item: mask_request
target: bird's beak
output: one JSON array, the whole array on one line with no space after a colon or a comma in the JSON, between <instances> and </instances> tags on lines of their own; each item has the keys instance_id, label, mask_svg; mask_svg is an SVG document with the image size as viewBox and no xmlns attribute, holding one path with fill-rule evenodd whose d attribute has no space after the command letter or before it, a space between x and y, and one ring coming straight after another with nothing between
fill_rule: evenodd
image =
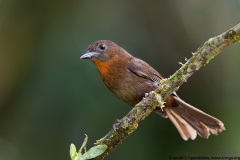
<instances>
[{"instance_id":1,"label":"bird's beak","mask_svg":"<svg viewBox=\"0 0 240 160\"><path fill-rule=\"evenodd\" d=\"M81 55L80 58L81 59L90 59L98 54L97 52L86 51L86 52Z\"/></svg>"}]
</instances>

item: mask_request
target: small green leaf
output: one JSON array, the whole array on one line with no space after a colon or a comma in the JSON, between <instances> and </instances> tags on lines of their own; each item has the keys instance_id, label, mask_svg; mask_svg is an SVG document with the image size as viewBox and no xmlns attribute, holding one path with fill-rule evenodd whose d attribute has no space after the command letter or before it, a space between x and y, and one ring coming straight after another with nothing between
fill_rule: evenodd
<instances>
[{"instance_id":1,"label":"small green leaf","mask_svg":"<svg viewBox=\"0 0 240 160\"><path fill-rule=\"evenodd\" d=\"M72 160L86 160L94 158L100 155L105 152L106 148L107 150L107 145L98 145L91 148L87 151L86 150L86 145L88 140L88 136L85 134L86 137L85 138L79 150L79 152L76 151L76 148L74 144L71 144L70 147L70 156ZM84 153L83 155L82 150L84 148Z\"/></svg>"},{"instance_id":2,"label":"small green leaf","mask_svg":"<svg viewBox=\"0 0 240 160\"><path fill-rule=\"evenodd\" d=\"M71 144L70 147L70 156L72 160L77 160L79 155L78 154L76 151L76 148L74 144Z\"/></svg>"},{"instance_id":3,"label":"small green leaf","mask_svg":"<svg viewBox=\"0 0 240 160\"><path fill-rule=\"evenodd\" d=\"M105 152L106 148L107 150L107 145L98 145L96 146L95 146L91 148L85 153L83 155L83 159L91 159L96 157L100 155Z\"/></svg>"},{"instance_id":4,"label":"small green leaf","mask_svg":"<svg viewBox=\"0 0 240 160\"><path fill-rule=\"evenodd\" d=\"M84 155L82 155L79 157L80 158L76 160L85 160L87 159L82 156Z\"/></svg>"}]
</instances>

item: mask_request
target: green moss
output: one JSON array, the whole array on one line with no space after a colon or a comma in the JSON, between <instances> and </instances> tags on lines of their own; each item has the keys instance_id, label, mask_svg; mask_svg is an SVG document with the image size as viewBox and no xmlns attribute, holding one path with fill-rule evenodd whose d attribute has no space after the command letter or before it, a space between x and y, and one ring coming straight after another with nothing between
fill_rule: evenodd
<instances>
[{"instance_id":1,"label":"green moss","mask_svg":"<svg viewBox=\"0 0 240 160\"><path fill-rule=\"evenodd\" d=\"M240 42L240 36L236 35L234 35L233 38L234 41L239 42Z\"/></svg>"},{"instance_id":2,"label":"green moss","mask_svg":"<svg viewBox=\"0 0 240 160\"><path fill-rule=\"evenodd\" d=\"M130 135L133 131L137 129L138 125L138 123L134 122L133 123L132 122L130 126L129 124L129 127L127 131L127 134Z\"/></svg>"},{"instance_id":3,"label":"green moss","mask_svg":"<svg viewBox=\"0 0 240 160\"><path fill-rule=\"evenodd\" d=\"M226 39L231 40L235 42L239 42L240 40L240 36L238 35L237 34L234 30L230 29L232 30L230 30L224 35L224 39Z\"/></svg>"}]
</instances>

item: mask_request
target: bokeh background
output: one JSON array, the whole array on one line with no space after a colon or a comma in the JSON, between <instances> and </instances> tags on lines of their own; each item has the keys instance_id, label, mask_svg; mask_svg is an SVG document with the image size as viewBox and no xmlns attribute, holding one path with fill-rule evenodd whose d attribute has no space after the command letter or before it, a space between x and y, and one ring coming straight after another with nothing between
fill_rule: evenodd
<instances>
[{"instance_id":1,"label":"bokeh background","mask_svg":"<svg viewBox=\"0 0 240 160\"><path fill-rule=\"evenodd\" d=\"M48 0L1 0L0 5L0 160L50 160L54 159L63 160L69 160L69 147L72 142L79 148L84 138L84 133L89 136L88 148L93 146L94 141L104 136L111 128L113 123L128 113L131 108L108 91L101 80L97 70L92 62L85 60L79 60L80 56L92 42L102 39L108 39L115 42L137 57L145 60L163 75L167 77L176 71L180 66L177 62L183 62L202 44L208 39L221 33L240 22L240 0L227 0L174 0L168 1L158 0L114 0L70 0L66 1ZM146 160L167 159L171 156L240 156L240 130L239 123L240 101L239 94L240 82L240 43L229 46L208 65L195 74L179 89L178 93L183 99L206 112L222 120L225 124L227 130L217 136L212 136L207 140L198 137L195 141L183 141L171 122L156 115L152 114L142 122L137 130L112 152L106 159L113 160L131 159Z\"/></svg>"}]
</instances>

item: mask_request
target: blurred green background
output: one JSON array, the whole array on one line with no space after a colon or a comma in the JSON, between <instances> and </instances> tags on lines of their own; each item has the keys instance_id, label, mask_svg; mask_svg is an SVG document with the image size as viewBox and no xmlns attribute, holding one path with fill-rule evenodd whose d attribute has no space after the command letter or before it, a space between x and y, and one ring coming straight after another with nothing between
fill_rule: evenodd
<instances>
[{"instance_id":1,"label":"blurred green background","mask_svg":"<svg viewBox=\"0 0 240 160\"><path fill-rule=\"evenodd\" d=\"M84 133L89 136L88 148L93 146L94 141L104 136L111 128L116 119L123 117L131 108L126 104L109 92L103 83L94 64L86 60L79 60L80 56L92 42L102 39L108 39L115 42L137 57L145 60L163 75L167 77L176 71L180 66L177 62L184 62L185 57L189 58L194 51L208 39L221 33L240 22L240 0L227 0L181 0L162 1L150 0L146 1L140 0L129 1L125 0L77 0L60 1L54 0L0 0L0 160L69 160L69 147L72 142L79 148L84 138ZM204 111L222 120L225 124L227 130L217 136L212 136L207 140L198 137L196 140L183 141L175 128L170 121L153 114L143 121L137 130L111 153L106 159L120 160L125 159L151 160L160 159L167 159L172 156L240 156L240 133L239 122L240 100L239 96L240 84L240 62L240 43L230 46L206 66L191 77L188 82L181 87L178 93L183 99Z\"/></svg>"}]
</instances>

